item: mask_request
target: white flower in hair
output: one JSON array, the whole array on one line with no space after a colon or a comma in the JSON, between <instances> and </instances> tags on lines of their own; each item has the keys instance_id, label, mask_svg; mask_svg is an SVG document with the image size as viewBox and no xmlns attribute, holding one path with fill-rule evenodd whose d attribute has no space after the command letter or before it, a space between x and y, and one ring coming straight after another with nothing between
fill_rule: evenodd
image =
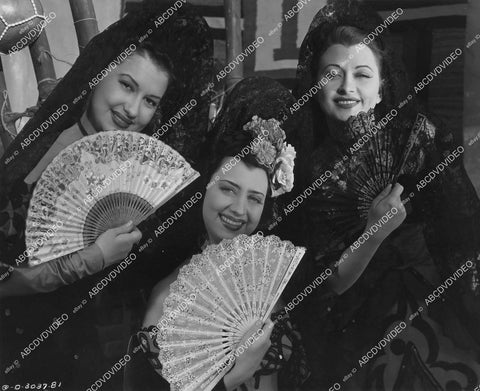
<instances>
[{"instance_id":1,"label":"white flower in hair","mask_svg":"<svg viewBox=\"0 0 480 391\"><path fill-rule=\"evenodd\" d=\"M243 129L250 132L262 141L252 146L251 150L257 161L267 169L269 174L273 198L292 190L294 179L293 170L296 153L294 147L285 142L286 135L280 123L277 119L273 118L265 120L257 116L253 116L251 121L244 125Z\"/></svg>"},{"instance_id":2,"label":"white flower in hair","mask_svg":"<svg viewBox=\"0 0 480 391\"><path fill-rule=\"evenodd\" d=\"M278 154L274 146L269 142L269 141L265 140L258 143L252 147L252 154L255 155L258 162L271 170L273 169L276 155Z\"/></svg>"},{"instance_id":3,"label":"white flower in hair","mask_svg":"<svg viewBox=\"0 0 480 391\"><path fill-rule=\"evenodd\" d=\"M274 172L272 178L272 197L276 197L287 192L289 192L293 189L294 179L294 160L296 156L296 152L293 146L289 144L284 143L282 151L276 160Z\"/></svg>"}]
</instances>

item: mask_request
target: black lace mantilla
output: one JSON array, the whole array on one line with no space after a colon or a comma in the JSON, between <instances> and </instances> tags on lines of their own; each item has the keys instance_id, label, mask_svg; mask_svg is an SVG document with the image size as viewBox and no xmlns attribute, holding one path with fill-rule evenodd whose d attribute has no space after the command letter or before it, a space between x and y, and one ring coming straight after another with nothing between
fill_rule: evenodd
<instances>
[{"instance_id":1,"label":"black lace mantilla","mask_svg":"<svg viewBox=\"0 0 480 391\"><path fill-rule=\"evenodd\" d=\"M309 377L310 373L306 360L305 352L302 344L300 335L295 326L285 312L283 311L272 314L271 319L276 322L271 335L271 341L272 343L261 364L261 368L255 373L255 388L258 389L261 376L270 375L278 371L278 376L279 390L295 390ZM159 348L156 339L154 325L139 331L136 336L145 355L155 371L160 375L162 367L158 357ZM221 390L223 382L220 382L218 390ZM239 386L242 391L247 388L243 386Z\"/></svg>"}]
</instances>

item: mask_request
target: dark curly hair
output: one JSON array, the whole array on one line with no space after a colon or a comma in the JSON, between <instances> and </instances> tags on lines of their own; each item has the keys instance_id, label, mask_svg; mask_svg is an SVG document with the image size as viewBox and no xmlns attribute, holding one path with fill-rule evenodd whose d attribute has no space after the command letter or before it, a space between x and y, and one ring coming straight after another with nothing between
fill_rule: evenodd
<instances>
[{"instance_id":1,"label":"dark curly hair","mask_svg":"<svg viewBox=\"0 0 480 391\"><path fill-rule=\"evenodd\" d=\"M162 50L159 46L155 45L150 41L142 41L137 47L135 53L139 55L149 59L157 66L168 74L168 86L170 87L175 79L174 66L172 61L169 55Z\"/></svg>"},{"instance_id":2,"label":"dark curly hair","mask_svg":"<svg viewBox=\"0 0 480 391\"><path fill-rule=\"evenodd\" d=\"M239 155L243 148L252 144L255 136L243 129L244 125L251 121L253 116L257 116L263 119L275 119L281 123L281 127L285 132L287 141L295 146L297 145L296 135L299 124L299 117L295 114L291 116L289 108L295 103L295 99L288 89L275 80L264 77L250 77L242 80L231 90L225 99L221 110L214 124L213 128L208 135L202 151L203 160L202 175L206 186L211 180L212 175L220 166L222 160L226 157ZM284 196L273 198L271 196L270 182L261 219L257 229L264 231L273 221L278 214ZM266 171L265 167L259 164L252 153L242 154L242 160L247 166L260 168Z\"/></svg>"}]
</instances>

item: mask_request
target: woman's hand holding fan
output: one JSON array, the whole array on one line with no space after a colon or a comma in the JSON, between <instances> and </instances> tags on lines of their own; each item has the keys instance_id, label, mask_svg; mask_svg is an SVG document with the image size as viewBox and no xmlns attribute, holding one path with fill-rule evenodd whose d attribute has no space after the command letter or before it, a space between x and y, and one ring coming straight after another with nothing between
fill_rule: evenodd
<instances>
[{"instance_id":1,"label":"woman's hand holding fan","mask_svg":"<svg viewBox=\"0 0 480 391\"><path fill-rule=\"evenodd\" d=\"M255 373L260 367L260 365L264 357L271 345L270 337L275 323L269 319L262 325L261 321L256 322L245 334L240 342L240 346L244 346L247 345L249 339L255 338L253 343L247 347L243 353L238 356L233 367L224 378L224 382L227 389L232 389L236 388L253 377ZM257 339L256 337L260 329L264 331Z\"/></svg>"},{"instance_id":2,"label":"woman's hand holding fan","mask_svg":"<svg viewBox=\"0 0 480 391\"><path fill-rule=\"evenodd\" d=\"M233 239L223 240L220 244L208 246L201 254L193 256L188 265L181 268L176 281L170 285L170 293L164 302L164 314L159 322L160 329L158 333L157 340L160 350L159 359L162 365L162 375L170 384L172 390L211 390L215 385L231 368L237 358L244 354L245 347L240 344L259 320L261 325L266 322L286 285L305 252L304 248L298 247L273 235L268 237L239 235ZM249 364L245 362L251 354L258 358L254 351L266 347L260 342L249 355L244 357L237 372L249 371L255 362ZM253 347L254 342L248 346Z\"/></svg>"},{"instance_id":3,"label":"woman's hand holding fan","mask_svg":"<svg viewBox=\"0 0 480 391\"><path fill-rule=\"evenodd\" d=\"M393 217L388 217L388 221L380 226L378 230L372 234L372 238L380 243L393 232L397 228L399 227L406 217L406 211L404 206L400 197L403 191L403 186L398 183L392 188L391 184L386 187L372 202L368 215L366 230L367 230L385 216L388 216L387 213L392 212ZM397 212L393 213L392 210L396 208Z\"/></svg>"},{"instance_id":4,"label":"woman's hand holding fan","mask_svg":"<svg viewBox=\"0 0 480 391\"><path fill-rule=\"evenodd\" d=\"M99 247L103 255L104 261L104 267L107 267L124 258L129 254L134 243L138 243L142 236L141 232L134 225L132 221L129 222L119 227L110 229L99 236L95 242Z\"/></svg>"},{"instance_id":5,"label":"woman's hand holding fan","mask_svg":"<svg viewBox=\"0 0 480 391\"><path fill-rule=\"evenodd\" d=\"M38 264L82 249L97 241L107 262L111 262L130 247L134 242L139 240L138 233L129 234L131 228L118 228L130 221L137 225L200 175L192 169L187 161L173 149L159 140L141 133L112 130L98 133L81 139L63 150L52 162L43 173L35 188L30 204L26 227L26 247L29 252L29 265ZM98 237L109 231L104 237ZM108 235L111 241L105 240Z\"/></svg>"},{"instance_id":6,"label":"woman's hand holding fan","mask_svg":"<svg viewBox=\"0 0 480 391\"><path fill-rule=\"evenodd\" d=\"M427 131L426 124L426 117L419 114L414 122L408 119L395 119L385 125L376 122L373 109L366 113L362 112L350 118L345 125L347 133L355 140L360 140L352 147L346 144L334 153L333 160L337 162L332 173L332 179L324 182L321 186L319 201L315 207L317 212L336 238L349 238L360 233L366 223L373 224L390 208L380 208L378 213L372 211L376 209L374 200L381 201L377 199L381 193L384 199L383 191L390 185L396 184L399 177L405 173L405 168L417 160L414 155L419 136L423 137ZM395 190L392 201L394 205L398 205Z\"/></svg>"}]
</instances>

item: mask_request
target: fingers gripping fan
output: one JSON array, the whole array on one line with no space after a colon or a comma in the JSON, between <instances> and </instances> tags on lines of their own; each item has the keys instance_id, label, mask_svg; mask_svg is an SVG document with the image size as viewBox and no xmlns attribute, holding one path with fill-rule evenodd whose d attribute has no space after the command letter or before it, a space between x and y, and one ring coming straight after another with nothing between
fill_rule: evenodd
<instances>
[{"instance_id":1,"label":"fingers gripping fan","mask_svg":"<svg viewBox=\"0 0 480 391\"><path fill-rule=\"evenodd\" d=\"M60 153L45 170L37 184L29 208L26 229L26 244L31 264L38 264L80 250L91 244L106 230L122 225L130 220L138 224L199 176L179 153L164 143L144 134L112 130L85 137L69 146Z\"/></svg>"},{"instance_id":2,"label":"fingers gripping fan","mask_svg":"<svg viewBox=\"0 0 480 391\"><path fill-rule=\"evenodd\" d=\"M405 173L405 169L410 158L414 158L414 146L418 144L419 134L425 131L427 118L420 113L414 122L406 120L391 121L384 125L375 121L373 109L366 113L362 112L358 115L349 119L346 131L356 140L362 140L351 147L340 152L335 161L339 162L335 166L331 179L322 185L321 195L322 201L316 207L323 218L335 234L344 235L354 234L363 228L366 222L370 206L379 193L390 184L395 184L399 176ZM345 160L344 156L350 156Z\"/></svg>"},{"instance_id":3,"label":"fingers gripping fan","mask_svg":"<svg viewBox=\"0 0 480 391\"><path fill-rule=\"evenodd\" d=\"M223 240L220 244L208 246L202 253L193 257L188 265L181 268L177 279L170 287L170 293L164 303L164 314L159 323L160 328L157 337L160 350L159 359L162 365L162 375L170 384L172 390L211 390L233 365L236 351L244 334L259 320L263 322L269 317L273 308L304 254L305 250L275 236L239 235L233 239Z\"/></svg>"}]
</instances>

